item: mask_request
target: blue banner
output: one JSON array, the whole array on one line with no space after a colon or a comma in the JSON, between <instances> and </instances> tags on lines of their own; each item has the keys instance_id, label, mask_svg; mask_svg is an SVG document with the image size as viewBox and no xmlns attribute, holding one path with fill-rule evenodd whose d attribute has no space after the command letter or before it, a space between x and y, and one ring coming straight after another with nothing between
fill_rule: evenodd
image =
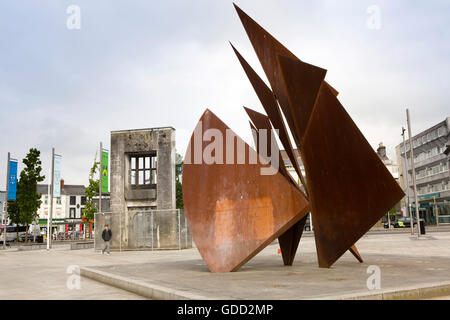
<instances>
[{"instance_id":1,"label":"blue banner","mask_svg":"<svg viewBox=\"0 0 450 320\"><path fill-rule=\"evenodd\" d=\"M56 155L55 154L54 161L54 170L53 189L53 197L59 198L60 197L61 185L60 186L61 178L61 157Z\"/></svg>"},{"instance_id":2,"label":"blue banner","mask_svg":"<svg viewBox=\"0 0 450 320\"><path fill-rule=\"evenodd\" d=\"M14 161L10 161L9 164L9 168L8 187L8 200L16 200L17 186L17 174L18 162Z\"/></svg>"}]
</instances>

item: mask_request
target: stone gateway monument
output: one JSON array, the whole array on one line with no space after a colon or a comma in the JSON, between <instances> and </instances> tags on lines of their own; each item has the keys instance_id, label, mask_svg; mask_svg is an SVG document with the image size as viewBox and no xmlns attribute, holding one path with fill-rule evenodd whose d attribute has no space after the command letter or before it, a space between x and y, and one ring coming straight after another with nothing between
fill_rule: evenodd
<instances>
[{"instance_id":1,"label":"stone gateway monument","mask_svg":"<svg viewBox=\"0 0 450 320\"><path fill-rule=\"evenodd\" d=\"M110 172L111 186L110 201L111 213L104 213L103 222L109 224L113 233L111 244L111 248L116 250L149 249L173 249L180 248L180 232L187 233L185 219L176 208L175 175L175 129L171 127L113 131L111 131L111 157ZM100 214L98 227L102 227L102 218Z\"/></svg>"}]
</instances>

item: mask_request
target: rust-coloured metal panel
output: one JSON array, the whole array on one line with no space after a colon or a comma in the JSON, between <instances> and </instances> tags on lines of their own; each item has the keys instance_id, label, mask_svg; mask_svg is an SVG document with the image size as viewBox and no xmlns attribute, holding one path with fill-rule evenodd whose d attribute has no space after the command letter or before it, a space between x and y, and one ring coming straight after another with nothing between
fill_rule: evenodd
<instances>
[{"instance_id":1,"label":"rust-coloured metal panel","mask_svg":"<svg viewBox=\"0 0 450 320\"><path fill-rule=\"evenodd\" d=\"M298 138L302 141L319 91L321 85L325 77L327 70L308 64L297 59L293 59L283 56L278 56L284 85L286 90L291 112L295 126Z\"/></svg>"},{"instance_id":2,"label":"rust-coloured metal panel","mask_svg":"<svg viewBox=\"0 0 450 320\"><path fill-rule=\"evenodd\" d=\"M293 263L298 247L304 229L305 223L306 225L307 215L298 222L290 228L284 233L278 237L279 244L281 251L284 265L291 266Z\"/></svg>"},{"instance_id":3,"label":"rust-coloured metal panel","mask_svg":"<svg viewBox=\"0 0 450 320\"><path fill-rule=\"evenodd\" d=\"M353 246L351 246L349 250L356 259L361 263L363 263L363 260L359 253L359 252L354 244Z\"/></svg>"},{"instance_id":4,"label":"rust-coloured metal panel","mask_svg":"<svg viewBox=\"0 0 450 320\"><path fill-rule=\"evenodd\" d=\"M256 152L237 136L233 148L227 148L225 142L221 148L216 143L216 134L220 133L224 140L228 131L235 135L221 120L207 109L202 116L190 140L183 167L183 197L190 230L197 247L206 264L212 272L222 272L235 271L265 247L304 217L309 211L308 201L287 179L278 172L273 175L261 175L261 168L265 166L258 163L249 165L249 159L258 157ZM245 144L246 164L236 164L237 144ZM203 155L208 153L218 158L210 164L206 164L204 156L199 163L195 149ZM220 163L220 153L225 160L229 151L234 150L234 164ZM204 132L215 133L212 141L203 141Z\"/></svg>"},{"instance_id":5,"label":"rust-coloured metal panel","mask_svg":"<svg viewBox=\"0 0 450 320\"><path fill-rule=\"evenodd\" d=\"M244 109L248 115L257 132L261 134L261 129L266 129L266 139L267 143L266 150L267 148L266 155L262 154L259 149L259 145L260 143L258 139L255 142L256 149L259 154L266 157L270 157L272 153L271 139L276 139L272 131L272 127L269 118L265 115L244 106ZM302 192L298 184L294 181L289 173L288 173L283 161L282 162L282 157L278 147L274 152L278 152L279 162L279 167L280 173L284 176L297 188Z\"/></svg>"},{"instance_id":6,"label":"rust-coloured metal panel","mask_svg":"<svg viewBox=\"0 0 450 320\"><path fill-rule=\"evenodd\" d=\"M277 58L278 55L282 55L297 59L299 59L285 47L236 5L234 5L244 27L256 53L260 61L264 71L268 79L274 93L280 104L289 127L293 132L294 124L290 111L287 98L282 86L282 80L279 74L279 68ZM294 138L297 142L295 135Z\"/></svg>"},{"instance_id":7,"label":"rust-coloured metal panel","mask_svg":"<svg viewBox=\"0 0 450 320\"><path fill-rule=\"evenodd\" d=\"M258 97L271 122L273 127L278 130L278 135L283 146L297 174L300 178L304 186L303 174L302 176L292 145L277 102L271 90L258 75L231 43L232 47L246 74Z\"/></svg>"},{"instance_id":8,"label":"rust-coloured metal panel","mask_svg":"<svg viewBox=\"0 0 450 320\"><path fill-rule=\"evenodd\" d=\"M301 154L304 162L312 209L312 215L319 263L319 267L329 267L379 220L387 212L404 196L403 191L374 151L328 86L324 84L320 89L304 138Z\"/></svg>"}]
</instances>

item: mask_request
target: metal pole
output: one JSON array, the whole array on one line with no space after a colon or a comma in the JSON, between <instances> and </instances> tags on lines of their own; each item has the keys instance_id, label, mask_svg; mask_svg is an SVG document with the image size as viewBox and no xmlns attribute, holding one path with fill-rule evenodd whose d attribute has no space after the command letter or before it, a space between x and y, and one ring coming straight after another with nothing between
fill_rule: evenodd
<instances>
[{"instance_id":1,"label":"metal pole","mask_svg":"<svg viewBox=\"0 0 450 320\"><path fill-rule=\"evenodd\" d=\"M413 235L414 233L413 220L414 220L412 215L410 202L409 189L409 179L408 177L409 173L408 168L407 157L405 139L405 132L406 130L403 126L402 129L403 145L405 160L405 165L406 175L405 173L406 181L406 186L407 202L407 206L406 206L409 213L411 234Z\"/></svg>"},{"instance_id":2,"label":"metal pole","mask_svg":"<svg viewBox=\"0 0 450 320\"><path fill-rule=\"evenodd\" d=\"M6 191L5 204L4 221L3 236L4 234L3 241L3 247L4 251L6 249L7 233L7 224L8 214L7 210L8 200L9 184L10 166L10 152L8 152L7 159L7 167L6 186Z\"/></svg>"},{"instance_id":3,"label":"metal pole","mask_svg":"<svg viewBox=\"0 0 450 320\"><path fill-rule=\"evenodd\" d=\"M49 202L50 200L51 186L51 182L49 182L48 185L48 194L47 199L48 209L47 226L47 250L51 249L50 248L50 245L49 238L51 235L49 230L50 226L50 212L49 208L50 204ZM49 180L51 177L51 169L49 169Z\"/></svg>"},{"instance_id":4,"label":"metal pole","mask_svg":"<svg viewBox=\"0 0 450 320\"><path fill-rule=\"evenodd\" d=\"M101 213L101 206L102 178L102 142L100 142L100 159L99 178L99 197L98 208L99 213ZM94 250L95 252L96 244L96 232L97 228L96 223L96 215L94 212Z\"/></svg>"},{"instance_id":5,"label":"metal pole","mask_svg":"<svg viewBox=\"0 0 450 320\"><path fill-rule=\"evenodd\" d=\"M415 208L416 213L417 225L418 239L420 236L420 228L419 205L417 192L416 177L415 168L414 157L414 153L412 140L411 129L410 120L409 109L406 109L407 119L408 130L410 149L410 154L412 169L413 184L416 210Z\"/></svg>"},{"instance_id":6,"label":"metal pole","mask_svg":"<svg viewBox=\"0 0 450 320\"><path fill-rule=\"evenodd\" d=\"M179 209L175 209L177 210L178 218L178 238L179 250L181 250L181 224L180 215L180 211Z\"/></svg>"},{"instance_id":7,"label":"metal pole","mask_svg":"<svg viewBox=\"0 0 450 320\"><path fill-rule=\"evenodd\" d=\"M391 227L390 217L390 213L389 210L387 214L388 218L388 229L392 228Z\"/></svg>"},{"instance_id":8,"label":"metal pole","mask_svg":"<svg viewBox=\"0 0 450 320\"><path fill-rule=\"evenodd\" d=\"M53 208L53 204L54 184L54 166L55 152L55 148L52 148L52 153L51 178L50 193L50 197L49 202L50 200L49 215L49 233L50 237L48 237L48 249L52 249L52 222Z\"/></svg>"},{"instance_id":9,"label":"metal pole","mask_svg":"<svg viewBox=\"0 0 450 320\"><path fill-rule=\"evenodd\" d=\"M100 142L100 161L99 178L99 206L98 206L100 214L102 211L102 200L101 202L102 196L102 169L103 153L102 142Z\"/></svg>"}]
</instances>

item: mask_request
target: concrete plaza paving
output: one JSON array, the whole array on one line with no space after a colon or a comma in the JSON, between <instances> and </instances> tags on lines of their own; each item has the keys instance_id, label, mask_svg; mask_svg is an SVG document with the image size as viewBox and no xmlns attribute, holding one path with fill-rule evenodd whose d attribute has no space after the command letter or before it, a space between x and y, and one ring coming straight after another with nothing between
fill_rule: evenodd
<instances>
[{"instance_id":1,"label":"concrete plaza paving","mask_svg":"<svg viewBox=\"0 0 450 320\"><path fill-rule=\"evenodd\" d=\"M431 294L446 297L450 295L450 232L432 232L418 240L407 233L383 234L369 234L360 239L357 246L364 260L362 264L358 263L351 254L347 253L330 269L318 269L313 236L302 238L293 267L284 267L276 243L270 245L237 272L229 273L210 273L196 249L177 251L137 251L113 252L111 256L103 256L91 249L71 251L63 248L49 252L44 250L23 252L9 251L0 253L0 299L61 299L134 299L142 297L103 283L115 284L119 280L119 287L145 294L149 292L146 288L172 293L179 298L233 299L335 299L368 296L373 299L386 298L421 298L417 293L419 289L441 286ZM76 265L94 272L90 276L105 283L93 281L83 277L80 290L69 290L66 285L67 277L66 270L69 265ZM381 290L369 290L366 283L369 276L366 269L371 265L379 266L381 273ZM421 289L420 294L427 298L427 289Z\"/></svg>"}]
</instances>

